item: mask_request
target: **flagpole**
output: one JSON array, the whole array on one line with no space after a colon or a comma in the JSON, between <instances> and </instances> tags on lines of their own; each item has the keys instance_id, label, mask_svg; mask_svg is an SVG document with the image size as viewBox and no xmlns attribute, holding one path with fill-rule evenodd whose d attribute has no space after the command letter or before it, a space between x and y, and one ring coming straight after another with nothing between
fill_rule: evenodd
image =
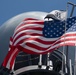
<instances>
[{"instance_id":1,"label":"flagpole","mask_svg":"<svg viewBox=\"0 0 76 75\"><path fill-rule=\"evenodd\" d=\"M68 46L63 46L63 51L62 52L64 56L65 52L65 51L64 51L66 47L66 55L65 60L63 60L63 55L62 58L62 72L63 74L62 75L65 73L66 75L68 72L68 70L66 65L68 64ZM68 5L67 3L66 12L67 12L65 22L65 34L66 32L66 26L67 22L68 10ZM65 41L65 36L64 39ZM64 43L65 45L65 42Z\"/></svg>"},{"instance_id":2,"label":"flagpole","mask_svg":"<svg viewBox=\"0 0 76 75\"><path fill-rule=\"evenodd\" d=\"M66 47L66 64L70 64L68 62L69 60L68 55L69 57L68 52L69 52L68 49L69 49L67 45ZM67 2L67 9L66 7L67 15L68 17L68 9L69 7ZM66 31L66 21L65 23L65 33ZM66 68L67 68L67 67L66 66Z\"/></svg>"}]
</instances>

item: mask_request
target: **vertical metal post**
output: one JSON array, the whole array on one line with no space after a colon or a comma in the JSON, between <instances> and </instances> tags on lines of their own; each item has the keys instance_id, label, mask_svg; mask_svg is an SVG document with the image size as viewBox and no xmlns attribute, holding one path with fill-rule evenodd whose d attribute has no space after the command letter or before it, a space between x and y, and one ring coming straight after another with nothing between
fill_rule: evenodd
<instances>
[{"instance_id":1,"label":"vertical metal post","mask_svg":"<svg viewBox=\"0 0 76 75\"><path fill-rule=\"evenodd\" d=\"M72 10L70 16L70 18L73 14L75 6L72 6Z\"/></svg>"},{"instance_id":2,"label":"vertical metal post","mask_svg":"<svg viewBox=\"0 0 76 75\"><path fill-rule=\"evenodd\" d=\"M69 58L68 59L69 54L68 56L69 52L68 54L69 50L68 52L69 48L70 47L66 46L66 64L68 64Z\"/></svg>"},{"instance_id":3,"label":"vertical metal post","mask_svg":"<svg viewBox=\"0 0 76 75\"><path fill-rule=\"evenodd\" d=\"M69 59L69 63L70 69L70 75L72 75L72 66L71 59Z\"/></svg>"},{"instance_id":4,"label":"vertical metal post","mask_svg":"<svg viewBox=\"0 0 76 75\"><path fill-rule=\"evenodd\" d=\"M74 10L74 9L76 6L76 4L69 2L67 3L71 5L72 5L72 9L71 12L70 17L72 17Z\"/></svg>"},{"instance_id":5,"label":"vertical metal post","mask_svg":"<svg viewBox=\"0 0 76 75\"><path fill-rule=\"evenodd\" d=\"M48 53L47 56L47 68L45 69L49 69L50 62L49 59L50 53Z\"/></svg>"},{"instance_id":6,"label":"vertical metal post","mask_svg":"<svg viewBox=\"0 0 76 75\"><path fill-rule=\"evenodd\" d=\"M41 68L42 64L42 54L39 55L39 60L38 67Z\"/></svg>"},{"instance_id":7,"label":"vertical metal post","mask_svg":"<svg viewBox=\"0 0 76 75\"><path fill-rule=\"evenodd\" d=\"M74 65L74 75L76 75L76 43L75 45L75 54Z\"/></svg>"}]
</instances>

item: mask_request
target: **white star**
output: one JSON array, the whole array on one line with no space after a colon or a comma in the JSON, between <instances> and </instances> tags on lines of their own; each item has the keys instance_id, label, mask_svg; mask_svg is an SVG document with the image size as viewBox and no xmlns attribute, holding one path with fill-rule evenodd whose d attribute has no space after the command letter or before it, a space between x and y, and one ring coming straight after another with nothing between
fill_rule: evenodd
<instances>
[{"instance_id":1,"label":"white star","mask_svg":"<svg viewBox=\"0 0 76 75\"><path fill-rule=\"evenodd\" d=\"M73 28L76 28L76 26L73 26Z\"/></svg>"},{"instance_id":2,"label":"white star","mask_svg":"<svg viewBox=\"0 0 76 75\"><path fill-rule=\"evenodd\" d=\"M52 34L57 34L55 32Z\"/></svg>"},{"instance_id":3,"label":"white star","mask_svg":"<svg viewBox=\"0 0 76 75\"><path fill-rule=\"evenodd\" d=\"M58 35L59 34L55 35L58 36Z\"/></svg>"},{"instance_id":4,"label":"white star","mask_svg":"<svg viewBox=\"0 0 76 75\"><path fill-rule=\"evenodd\" d=\"M68 22L71 23L71 21Z\"/></svg>"},{"instance_id":5,"label":"white star","mask_svg":"<svg viewBox=\"0 0 76 75\"><path fill-rule=\"evenodd\" d=\"M70 30L73 30L71 27Z\"/></svg>"},{"instance_id":6,"label":"white star","mask_svg":"<svg viewBox=\"0 0 76 75\"><path fill-rule=\"evenodd\" d=\"M65 27L65 25L62 26Z\"/></svg>"},{"instance_id":7,"label":"white star","mask_svg":"<svg viewBox=\"0 0 76 75\"><path fill-rule=\"evenodd\" d=\"M62 32L59 32L59 34L62 34Z\"/></svg>"},{"instance_id":8,"label":"white star","mask_svg":"<svg viewBox=\"0 0 76 75\"><path fill-rule=\"evenodd\" d=\"M47 29L50 30L50 28Z\"/></svg>"},{"instance_id":9,"label":"white star","mask_svg":"<svg viewBox=\"0 0 76 75\"><path fill-rule=\"evenodd\" d=\"M75 19L72 19L73 22Z\"/></svg>"},{"instance_id":10,"label":"white star","mask_svg":"<svg viewBox=\"0 0 76 75\"><path fill-rule=\"evenodd\" d=\"M47 34L44 35L47 36Z\"/></svg>"},{"instance_id":11,"label":"white star","mask_svg":"<svg viewBox=\"0 0 76 75\"><path fill-rule=\"evenodd\" d=\"M68 26L71 27L71 25Z\"/></svg>"},{"instance_id":12,"label":"white star","mask_svg":"<svg viewBox=\"0 0 76 75\"><path fill-rule=\"evenodd\" d=\"M51 37L53 36L51 35L50 35Z\"/></svg>"},{"instance_id":13,"label":"white star","mask_svg":"<svg viewBox=\"0 0 76 75\"><path fill-rule=\"evenodd\" d=\"M57 32L59 32L58 29Z\"/></svg>"},{"instance_id":14,"label":"white star","mask_svg":"<svg viewBox=\"0 0 76 75\"><path fill-rule=\"evenodd\" d=\"M62 25L62 23L59 24Z\"/></svg>"},{"instance_id":15,"label":"white star","mask_svg":"<svg viewBox=\"0 0 76 75\"><path fill-rule=\"evenodd\" d=\"M64 29L63 32L65 31Z\"/></svg>"},{"instance_id":16,"label":"white star","mask_svg":"<svg viewBox=\"0 0 76 75\"><path fill-rule=\"evenodd\" d=\"M73 28L73 31L75 31L75 28Z\"/></svg>"},{"instance_id":17,"label":"white star","mask_svg":"<svg viewBox=\"0 0 76 75\"><path fill-rule=\"evenodd\" d=\"M50 26L53 27L53 25Z\"/></svg>"},{"instance_id":18,"label":"white star","mask_svg":"<svg viewBox=\"0 0 76 75\"><path fill-rule=\"evenodd\" d=\"M50 34L49 32L48 34Z\"/></svg>"},{"instance_id":19,"label":"white star","mask_svg":"<svg viewBox=\"0 0 76 75\"><path fill-rule=\"evenodd\" d=\"M62 30L62 28L59 29Z\"/></svg>"},{"instance_id":20,"label":"white star","mask_svg":"<svg viewBox=\"0 0 76 75\"><path fill-rule=\"evenodd\" d=\"M56 28L53 29L56 30Z\"/></svg>"},{"instance_id":21,"label":"white star","mask_svg":"<svg viewBox=\"0 0 76 75\"><path fill-rule=\"evenodd\" d=\"M59 27L58 24L57 27Z\"/></svg>"},{"instance_id":22,"label":"white star","mask_svg":"<svg viewBox=\"0 0 76 75\"><path fill-rule=\"evenodd\" d=\"M71 23L74 24L74 23L75 22Z\"/></svg>"},{"instance_id":23,"label":"white star","mask_svg":"<svg viewBox=\"0 0 76 75\"><path fill-rule=\"evenodd\" d=\"M51 29L50 32L53 32Z\"/></svg>"},{"instance_id":24,"label":"white star","mask_svg":"<svg viewBox=\"0 0 76 75\"><path fill-rule=\"evenodd\" d=\"M47 30L44 31L47 32Z\"/></svg>"}]
</instances>

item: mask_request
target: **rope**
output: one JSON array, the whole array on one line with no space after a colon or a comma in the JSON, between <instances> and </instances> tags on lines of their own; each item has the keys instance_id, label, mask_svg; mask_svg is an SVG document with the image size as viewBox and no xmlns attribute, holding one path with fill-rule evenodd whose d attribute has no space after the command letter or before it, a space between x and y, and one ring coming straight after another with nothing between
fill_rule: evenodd
<instances>
[{"instance_id":1,"label":"rope","mask_svg":"<svg viewBox=\"0 0 76 75\"><path fill-rule=\"evenodd\" d=\"M38 59L40 57L36 57L31 59L20 61L15 62L16 64L19 63L30 61Z\"/></svg>"}]
</instances>

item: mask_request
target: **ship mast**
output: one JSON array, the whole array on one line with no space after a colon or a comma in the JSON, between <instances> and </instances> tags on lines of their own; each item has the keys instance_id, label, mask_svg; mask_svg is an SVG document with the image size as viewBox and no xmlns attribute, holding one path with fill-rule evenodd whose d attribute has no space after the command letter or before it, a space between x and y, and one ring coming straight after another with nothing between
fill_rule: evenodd
<instances>
[{"instance_id":1,"label":"ship mast","mask_svg":"<svg viewBox=\"0 0 76 75\"><path fill-rule=\"evenodd\" d=\"M74 10L76 6L76 4L75 4L71 2L67 2L68 5L69 3L72 7L72 8L71 12L70 17L72 17ZM74 75L76 75L76 47L75 48L75 53L74 66ZM68 56L68 46L65 48L67 48L66 51L66 63L67 65L69 60L67 59L69 59ZM76 44L74 45L76 46Z\"/></svg>"}]
</instances>

